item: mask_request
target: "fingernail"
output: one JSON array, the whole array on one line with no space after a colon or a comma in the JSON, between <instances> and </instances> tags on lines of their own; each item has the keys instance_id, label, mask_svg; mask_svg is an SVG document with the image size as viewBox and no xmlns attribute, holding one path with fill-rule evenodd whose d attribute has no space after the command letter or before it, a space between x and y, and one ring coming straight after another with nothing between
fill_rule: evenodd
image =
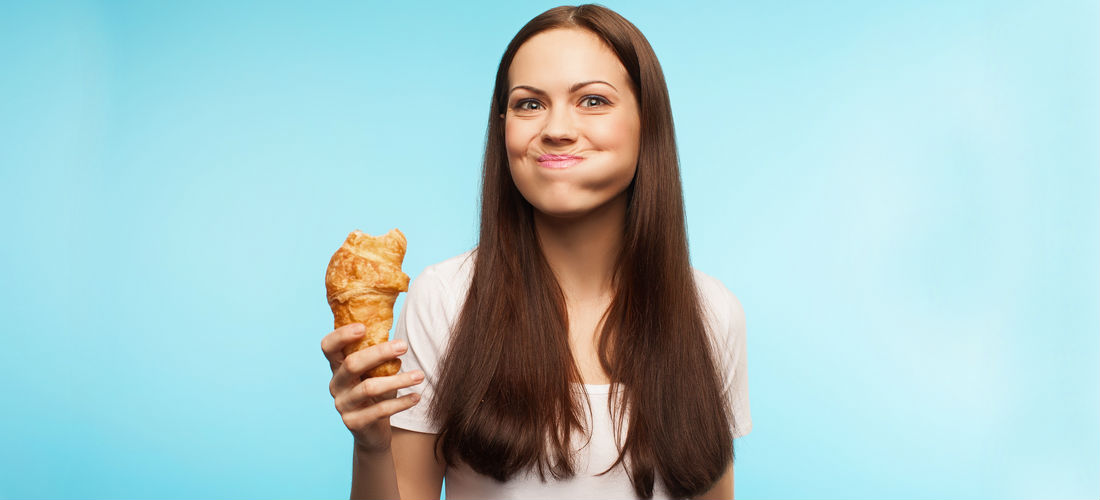
<instances>
[{"instance_id":1,"label":"fingernail","mask_svg":"<svg viewBox=\"0 0 1100 500\"><path fill-rule=\"evenodd\" d=\"M392 342L392 346L395 352L404 352L407 348L407 343L403 340L396 340Z\"/></svg>"},{"instance_id":2,"label":"fingernail","mask_svg":"<svg viewBox=\"0 0 1100 500\"><path fill-rule=\"evenodd\" d=\"M424 379L424 375L423 373L418 371L419 372L414 372L410 374L410 376L411 380L415 382L419 382L423 380Z\"/></svg>"}]
</instances>

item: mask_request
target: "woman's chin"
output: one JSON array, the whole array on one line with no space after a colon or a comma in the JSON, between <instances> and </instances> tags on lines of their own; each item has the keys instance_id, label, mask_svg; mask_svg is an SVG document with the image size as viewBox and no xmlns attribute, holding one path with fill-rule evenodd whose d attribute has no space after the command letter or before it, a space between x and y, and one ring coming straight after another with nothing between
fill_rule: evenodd
<instances>
[{"instance_id":1,"label":"woman's chin","mask_svg":"<svg viewBox=\"0 0 1100 500\"><path fill-rule=\"evenodd\" d=\"M625 210L626 197L621 194L609 199L602 199L576 200L572 203L548 203L532 204L536 215L550 221L570 222L580 220L586 217L595 215L602 218L603 215L609 215Z\"/></svg>"},{"instance_id":2,"label":"woman's chin","mask_svg":"<svg viewBox=\"0 0 1100 500\"><path fill-rule=\"evenodd\" d=\"M556 206L546 207L534 206L534 210L537 216L552 220L567 221L579 219L592 212L592 207L570 207Z\"/></svg>"}]
</instances>

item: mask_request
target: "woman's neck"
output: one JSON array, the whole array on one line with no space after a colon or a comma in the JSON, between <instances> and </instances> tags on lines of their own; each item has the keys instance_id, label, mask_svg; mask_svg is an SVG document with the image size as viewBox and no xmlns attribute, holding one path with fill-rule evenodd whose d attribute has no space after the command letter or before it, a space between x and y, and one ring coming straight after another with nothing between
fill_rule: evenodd
<instances>
[{"instance_id":1,"label":"woman's neck","mask_svg":"<svg viewBox=\"0 0 1100 500\"><path fill-rule=\"evenodd\" d=\"M547 261L557 278L567 301L572 303L603 301L612 296L612 274L623 240L626 211L626 192L581 217L570 219L550 217L535 211L534 216L535 230Z\"/></svg>"}]
</instances>

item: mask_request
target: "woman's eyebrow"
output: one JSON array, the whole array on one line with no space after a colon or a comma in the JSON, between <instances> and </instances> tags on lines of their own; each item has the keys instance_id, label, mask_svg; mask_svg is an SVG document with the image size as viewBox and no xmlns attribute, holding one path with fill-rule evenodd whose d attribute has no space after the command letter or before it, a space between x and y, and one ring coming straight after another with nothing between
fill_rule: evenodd
<instances>
[{"instance_id":1,"label":"woman's eyebrow","mask_svg":"<svg viewBox=\"0 0 1100 500\"><path fill-rule=\"evenodd\" d=\"M617 90L614 86L607 82L599 80L593 80L591 81L579 82L570 87L569 92L572 93L583 87L591 84L600 83L610 86L613 89ZM525 89L531 92L539 95L546 96L546 92L540 89L526 85L518 85L509 90L509 95L517 89Z\"/></svg>"}]
</instances>

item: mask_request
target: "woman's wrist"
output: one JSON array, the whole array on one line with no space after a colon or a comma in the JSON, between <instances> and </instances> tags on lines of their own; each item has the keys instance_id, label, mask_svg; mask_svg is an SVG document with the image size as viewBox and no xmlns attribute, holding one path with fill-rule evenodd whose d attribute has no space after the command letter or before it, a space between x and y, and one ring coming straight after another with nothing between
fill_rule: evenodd
<instances>
[{"instance_id":1,"label":"woman's wrist","mask_svg":"<svg viewBox=\"0 0 1100 500\"><path fill-rule=\"evenodd\" d=\"M383 449L370 449L363 447L356 443L354 447L353 459L351 493L351 499L372 499L377 498L396 499L400 497L392 455L388 446Z\"/></svg>"},{"instance_id":2,"label":"woman's wrist","mask_svg":"<svg viewBox=\"0 0 1100 500\"><path fill-rule=\"evenodd\" d=\"M377 457L389 455L391 449L388 442L383 446L368 446L361 443L356 439L354 442L354 450L356 455L367 457Z\"/></svg>"}]
</instances>

